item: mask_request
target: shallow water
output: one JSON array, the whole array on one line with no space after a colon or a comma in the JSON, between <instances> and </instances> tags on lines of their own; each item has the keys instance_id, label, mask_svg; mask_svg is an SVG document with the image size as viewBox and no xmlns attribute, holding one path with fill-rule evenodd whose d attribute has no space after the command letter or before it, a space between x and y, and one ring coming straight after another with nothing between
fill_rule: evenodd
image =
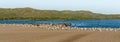
<instances>
[{"instance_id":1,"label":"shallow water","mask_svg":"<svg viewBox=\"0 0 120 42\"><path fill-rule=\"evenodd\" d=\"M37 24L35 23L39 24L43 24L47 23L50 24L63 23L71 23L72 24L71 27L80 27L84 28L82 27L87 28L120 28L120 20L0 20L0 24Z\"/></svg>"}]
</instances>

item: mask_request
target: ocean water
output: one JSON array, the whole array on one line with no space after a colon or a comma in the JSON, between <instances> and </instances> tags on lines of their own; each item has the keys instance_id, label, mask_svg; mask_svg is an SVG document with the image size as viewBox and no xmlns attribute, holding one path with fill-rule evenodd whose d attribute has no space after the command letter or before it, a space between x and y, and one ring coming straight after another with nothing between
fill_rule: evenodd
<instances>
[{"instance_id":1,"label":"ocean water","mask_svg":"<svg viewBox=\"0 0 120 42\"><path fill-rule=\"evenodd\" d=\"M75 27L84 28L120 28L120 20L0 20L0 24L47 24L45 23L50 24L64 23L71 23L71 27Z\"/></svg>"}]
</instances>

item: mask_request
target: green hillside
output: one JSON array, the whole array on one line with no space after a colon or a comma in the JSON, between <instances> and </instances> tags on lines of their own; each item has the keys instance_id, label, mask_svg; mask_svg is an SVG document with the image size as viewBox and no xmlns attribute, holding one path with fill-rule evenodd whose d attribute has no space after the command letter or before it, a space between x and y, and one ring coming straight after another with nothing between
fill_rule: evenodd
<instances>
[{"instance_id":1,"label":"green hillside","mask_svg":"<svg viewBox=\"0 0 120 42\"><path fill-rule=\"evenodd\" d=\"M61 11L55 10L41 10L30 8L13 8L15 9L11 8L0 8L0 20L100 20L107 19L105 20L116 19L120 19L120 15L116 14L117 15L108 15L96 13L94 13L90 11L80 10L82 11L77 11L65 10Z\"/></svg>"}]
</instances>

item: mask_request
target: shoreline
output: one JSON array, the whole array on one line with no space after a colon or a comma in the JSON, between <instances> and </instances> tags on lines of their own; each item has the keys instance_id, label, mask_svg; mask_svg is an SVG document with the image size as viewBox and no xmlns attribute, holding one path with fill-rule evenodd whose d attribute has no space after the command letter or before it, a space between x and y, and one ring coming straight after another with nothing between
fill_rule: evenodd
<instances>
[{"instance_id":1,"label":"shoreline","mask_svg":"<svg viewBox=\"0 0 120 42\"><path fill-rule=\"evenodd\" d=\"M69 31L70 30L83 31L96 31L100 32L109 31L114 31L112 32L120 31L120 28L83 28L71 27L67 27L63 26L63 27L58 25L56 26L57 25L54 26L50 24L41 24L38 26L30 24L0 24L0 28L9 28L7 27L11 28L15 28L13 27L18 28L28 28L32 29L30 28L38 29L36 28L43 30L41 29L53 31L55 30L55 31L59 30L57 31L61 30L65 30Z\"/></svg>"}]
</instances>

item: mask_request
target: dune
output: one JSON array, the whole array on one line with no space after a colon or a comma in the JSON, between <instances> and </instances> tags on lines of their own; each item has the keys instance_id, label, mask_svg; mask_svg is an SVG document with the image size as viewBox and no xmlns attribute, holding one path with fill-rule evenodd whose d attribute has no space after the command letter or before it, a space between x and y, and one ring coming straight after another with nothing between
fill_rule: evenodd
<instances>
[{"instance_id":1,"label":"dune","mask_svg":"<svg viewBox=\"0 0 120 42\"><path fill-rule=\"evenodd\" d=\"M75 29L71 30L50 30L45 28L33 27L23 27L23 25L19 25L15 26L13 25L9 25L5 24L7 25L0 25L0 42L120 42L120 32L119 31L113 32L115 31L105 31L101 32L93 31L89 31L79 30L79 31Z\"/></svg>"}]
</instances>

